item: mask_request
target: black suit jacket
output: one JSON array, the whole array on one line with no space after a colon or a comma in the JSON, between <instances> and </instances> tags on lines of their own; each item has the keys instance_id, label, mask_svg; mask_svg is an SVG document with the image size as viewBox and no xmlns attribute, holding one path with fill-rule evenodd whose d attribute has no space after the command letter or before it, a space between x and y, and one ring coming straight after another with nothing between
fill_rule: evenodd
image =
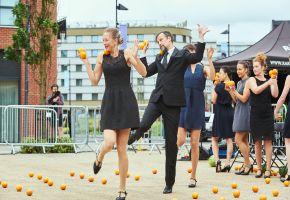
<instances>
[{"instance_id":1,"label":"black suit jacket","mask_svg":"<svg viewBox=\"0 0 290 200\"><path fill-rule=\"evenodd\" d=\"M146 58L141 58L141 62L142 61L146 67L147 73L146 77L149 77L157 73L158 73L155 89L152 92L149 102L155 103L159 100L160 96L162 96L164 103L169 106L185 106L186 102L185 103L184 82L184 74L187 68L190 64L194 64L199 62L202 60L205 47L205 43L197 43L196 53L191 53L187 50L183 49L179 51L176 47L172 54L168 63L167 68L164 67L161 62L163 55L158 54L154 62L148 66Z\"/></svg>"}]
</instances>

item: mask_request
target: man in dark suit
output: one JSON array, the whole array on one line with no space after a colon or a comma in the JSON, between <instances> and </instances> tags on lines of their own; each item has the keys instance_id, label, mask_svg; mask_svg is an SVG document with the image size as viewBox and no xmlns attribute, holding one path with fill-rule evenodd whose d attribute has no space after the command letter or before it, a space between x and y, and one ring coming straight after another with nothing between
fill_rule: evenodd
<instances>
[{"instance_id":1,"label":"man in dark suit","mask_svg":"<svg viewBox=\"0 0 290 200\"><path fill-rule=\"evenodd\" d=\"M158 73L156 85L152 93L147 107L144 114L138 130L133 134L131 134L128 143L131 144L135 141L141 138L161 114L163 118L165 139L166 157L166 178L165 176L166 185L163 192L164 194L171 193L175 180L176 168L177 150L177 134L180 110L181 106L185 106L184 79L184 74L188 66L199 62L202 60L205 47L203 42L205 33L208 32L207 27L198 26L198 30L200 42L197 44L196 53L190 53L187 49L179 50L173 45L173 37L171 33L167 31L163 31L157 34L156 40L163 54L158 54L154 62L148 66L146 58L141 58L141 60L145 65L147 69L146 77L149 77L157 73ZM147 48L145 47L144 53L146 53Z\"/></svg>"}]
</instances>

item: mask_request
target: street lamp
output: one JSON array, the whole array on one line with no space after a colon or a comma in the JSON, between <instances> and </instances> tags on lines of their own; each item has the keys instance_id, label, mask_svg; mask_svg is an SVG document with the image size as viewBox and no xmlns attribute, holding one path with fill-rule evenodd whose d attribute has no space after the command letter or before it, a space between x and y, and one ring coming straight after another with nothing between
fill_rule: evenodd
<instances>
[{"instance_id":1,"label":"street lamp","mask_svg":"<svg viewBox=\"0 0 290 200\"><path fill-rule=\"evenodd\" d=\"M116 0L116 29L118 26L118 10L128 10L128 8L127 8L121 4L118 4L118 0Z\"/></svg>"},{"instance_id":2,"label":"street lamp","mask_svg":"<svg viewBox=\"0 0 290 200\"><path fill-rule=\"evenodd\" d=\"M228 24L228 29L227 29L220 34L227 34L228 36L228 43L227 41L228 47L228 58L230 55L230 24Z\"/></svg>"}]
</instances>

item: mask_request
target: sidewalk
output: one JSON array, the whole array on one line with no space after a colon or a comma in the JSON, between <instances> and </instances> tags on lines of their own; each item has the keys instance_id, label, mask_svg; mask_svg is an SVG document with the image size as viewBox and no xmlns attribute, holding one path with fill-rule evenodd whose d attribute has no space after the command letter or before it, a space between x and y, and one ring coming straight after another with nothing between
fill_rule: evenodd
<instances>
[{"instance_id":1,"label":"sidewalk","mask_svg":"<svg viewBox=\"0 0 290 200\"><path fill-rule=\"evenodd\" d=\"M7 155L0 155L0 180L8 182L8 188L4 189L0 187L0 200L23 199L48 200L52 199L79 200L90 200L94 199L103 200L111 200L115 199L118 189L119 178L114 174L114 170L117 169L117 152L110 152L104 160L103 167L97 176L93 175L92 168L93 161L95 157L95 153L63 154L45 154L31 155L27 154ZM161 194L165 185L164 180L165 159L164 150L161 155L155 151L149 156L148 151L135 153L131 151L128 154L130 163L129 168L130 176L127 184L128 200L174 200L190 200L192 192L199 192L199 199L206 200L214 200L218 199L222 196L227 200L234 199L232 194L234 190L230 187L232 182L237 182L241 195L239 199L248 200L258 200L261 194L266 194L268 199L290 199L290 187L284 187L277 177L273 177L270 184L265 184L264 179L256 179L253 174L248 176L239 176L235 175L233 169L228 173L215 174L215 168L210 168L207 161L200 161L198 168L197 187L192 189L187 188L189 177L186 169L190 166L190 162L182 161L178 161L176 182L173 188L173 193L168 195ZM54 184L51 188L35 177L39 173L53 180ZM281 194L276 198L272 197L272 190L277 188ZM16 193L15 186L18 184L22 185L24 190L20 193ZM33 190L33 196L28 198L24 192L29 188ZM260 190L257 194L252 192L251 187L258 184ZM61 191L58 186L63 183L67 184L67 190ZM219 190L218 195L211 192L213 186L218 186ZM87 176L92 176L96 179L93 183L88 183ZM140 182L135 181L133 176L137 174L141 176ZM28 177L28 171L33 171L35 175L32 179ZM106 178L109 182L105 185L101 184L101 178ZM86 176L82 181L78 176L82 171ZM69 176L70 170L74 170L76 174L73 178ZM150 170L157 169L158 173L154 176Z\"/></svg>"}]
</instances>

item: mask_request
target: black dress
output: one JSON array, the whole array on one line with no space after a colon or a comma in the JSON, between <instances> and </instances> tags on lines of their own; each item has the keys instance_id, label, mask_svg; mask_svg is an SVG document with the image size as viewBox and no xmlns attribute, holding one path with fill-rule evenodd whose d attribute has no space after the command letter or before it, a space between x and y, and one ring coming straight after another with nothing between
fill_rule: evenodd
<instances>
[{"instance_id":1,"label":"black dress","mask_svg":"<svg viewBox=\"0 0 290 200\"><path fill-rule=\"evenodd\" d=\"M214 118L213 122L212 135L213 137L217 137L225 139L228 138L232 138L234 137L234 133L232 129L234 112L234 108L232 106L232 99L228 91L225 90L225 85L222 81L221 83L217 84L215 88L215 92L217 93L217 98L216 103L214 106Z\"/></svg>"},{"instance_id":2,"label":"black dress","mask_svg":"<svg viewBox=\"0 0 290 200\"><path fill-rule=\"evenodd\" d=\"M284 125L284 132L283 130L284 134L284 138L290 138L290 94L289 92L288 97L289 99L288 104L286 117Z\"/></svg>"},{"instance_id":3,"label":"black dress","mask_svg":"<svg viewBox=\"0 0 290 200\"><path fill-rule=\"evenodd\" d=\"M118 57L112 57L109 55L104 55L102 67L105 78L105 90L102 102L101 111L101 130L108 129L115 130L128 128L135 129L139 127L139 114L137 101L133 91L130 84L130 74L131 68L127 64L124 55L124 51L119 51Z\"/></svg>"},{"instance_id":4,"label":"black dress","mask_svg":"<svg viewBox=\"0 0 290 200\"><path fill-rule=\"evenodd\" d=\"M251 134L255 143L255 141L264 140L272 140L272 137L274 129L274 117L272 108L271 103L271 98L272 98L270 86L264 90L264 91L257 95L255 94L251 91L250 98L250 104L251 108L250 117L250 124ZM255 77L256 81L258 87L259 86L266 82L268 80L262 81L261 81L256 78Z\"/></svg>"}]
</instances>

